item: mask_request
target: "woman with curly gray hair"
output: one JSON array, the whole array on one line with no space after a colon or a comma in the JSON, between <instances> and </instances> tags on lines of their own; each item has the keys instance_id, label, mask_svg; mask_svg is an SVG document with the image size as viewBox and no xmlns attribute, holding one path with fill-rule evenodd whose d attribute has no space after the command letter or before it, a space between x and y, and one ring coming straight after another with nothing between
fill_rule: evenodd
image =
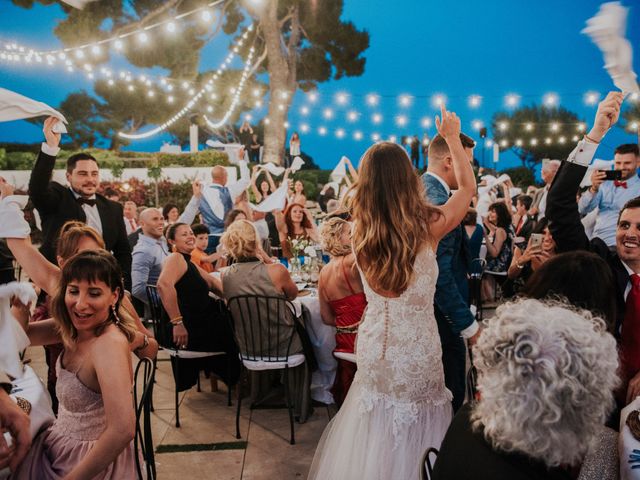
<instances>
[{"instance_id":1,"label":"woman with curly gray hair","mask_svg":"<svg viewBox=\"0 0 640 480\"><path fill-rule=\"evenodd\" d=\"M489 321L473 350L481 399L474 405L468 404L457 413L445 437L434 469L433 480L450 479L464 480L503 479L572 479L571 472L580 466L588 451L596 442L607 417L614 405L613 392L619 381L617 374L618 360L615 339L607 332L605 322L588 311L578 310L565 304L528 299L502 305Z\"/></svg>"}]
</instances>

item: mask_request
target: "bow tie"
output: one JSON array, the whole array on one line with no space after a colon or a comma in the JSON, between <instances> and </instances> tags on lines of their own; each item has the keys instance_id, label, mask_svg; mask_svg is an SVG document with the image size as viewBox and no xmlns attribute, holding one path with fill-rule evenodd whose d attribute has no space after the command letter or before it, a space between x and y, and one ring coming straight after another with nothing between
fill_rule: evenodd
<instances>
[{"instance_id":1,"label":"bow tie","mask_svg":"<svg viewBox=\"0 0 640 480\"><path fill-rule=\"evenodd\" d=\"M89 199L81 197L79 197L76 199L77 203L81 205L86 204L90 206L95 206L96 204L96 200L94 199Z\"/></svg>"},{"instance_id":2,"label":"bow tie","mask_svg":"<svg viewBox=\"0 0 640 480\"><path fill-rule=\"evenodd\" d=\"M614 180L614 186L617 187L622 187L626 189L627 187L627 182L625 181L620 181Z\"/></svg>"}]
</instances>

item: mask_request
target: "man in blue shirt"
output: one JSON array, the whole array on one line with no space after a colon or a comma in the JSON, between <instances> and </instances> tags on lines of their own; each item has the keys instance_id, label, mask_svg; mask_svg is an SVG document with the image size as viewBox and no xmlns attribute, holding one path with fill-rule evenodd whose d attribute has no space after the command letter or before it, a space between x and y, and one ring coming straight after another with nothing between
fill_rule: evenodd
<instances>
[{"instance_id":1,"label":"man in blue shirt","mask_svg":"<svg viewBox=\"0 0 640 480\"><path fill-rule=\"evenodd\" d=\"M612 250L616 245L616 231L619 213L625 203L634 198L640 196L640 179L637 174L639 158L638 144L622 144L615 149L614 168L621 171L621 181L605 181L606 173L600 170L594 170L591 176L592 187L581 196L578 204L580 214L584 216L598 207L598 211L593 236L602 239Z\"/></svg>"},{"instance_id":2,"label":"man in blue shirt","mask_svg":"<svg viewBox=\"0 0 640 480\"><path fill-rule=\"evenodd\" d=\"M146 291L147 284L155 285L161 272L163 261L169 254L169 249L166 240L163 235L164 221L161 211L155 208L147 208L140 214L139 221L141 233L132 253L132 295L148 306Z\"/></svg>"}]
</instances>

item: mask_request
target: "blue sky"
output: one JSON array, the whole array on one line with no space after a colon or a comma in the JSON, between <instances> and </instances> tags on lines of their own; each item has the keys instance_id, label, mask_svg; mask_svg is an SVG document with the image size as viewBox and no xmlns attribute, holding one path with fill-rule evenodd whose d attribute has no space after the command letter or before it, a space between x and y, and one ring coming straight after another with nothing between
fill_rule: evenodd
<instances>
[{"instance_id":1,"label":"blue sky","mask_svg":"<svg viewBox=\"0 0 640 480\"><path fill-rule=\"evenodd\" d=\"M314 105L301 93L295 97L289 118L292 131L307 123L311 131L302 135L302 148L323 167L331 169L343 154L356 161L370 144L373 132L385 138L393 135L422 134L421 119L438 113L430 100L437 93L446 95L448 107L461 115L464 130L476 137L471 121L480 120L488 124L494 112L503 108L505 94L515 93L521 96L521 104L539 103L545 93L552 92L559 96L561 105L575 112L590 124L596 108L584 104L583 94L588 91L604 92L614 87L603 66L602 56L595 45L579 32L599 8L600 2L592 0L551 1L499 0L486 1L460 0L454 2L395 0L345 0L344 17L371 34L364 76L326 83L320 86L318 102ZM0 85L56 106L72 91L82 89L91 90L91 83L82 77L72 76L59 69L19 66L0 62ZM56 47L59 43L52 32L56 22L64 16L58 6L38 7L28 10L15 7L7 0L0 0L0 37L43 49ZM38 128L25 122L9 122L0 126L0 141L38 142L42 135ZM628 35L633 45L640 45L640 0L624 0L623 5L630 7ZM610 158L616 144L637 141L635 136L616 128L608 136L597 154L602 158ZM203 61L203 69L218 65L225 53L226 39L220 38L213 41ZM128 149L143 151L157 150L164 137L158 136L150 140L135 142ZM513 154L502 153L498 169L520 164ZM381 103L374 110L365 104L365 95L372 92L381 95ZM397 105L400 94L412 94L412 105L406 109ZM483 96L480 108L469 108L468 97L474 93ZM349 102L344 106L336 105L335 94L348 92ZM361 114L355 123L348 122L345 115L351 109ZM407 125L400 129L393 120L400 114L406 117ZM383 122L374 126L370 117L375 112L382 114ZM321 114L326 107L334 110L334 119L327 120ZM640 53L636 47L635 70L640 73ZM363 140L355 141L352 134L357 130L363 133ZM309 115L301 115L300 110L305 104L311 107ZM342 140L335 135L340 128L346 133ZM320 126L328 130L324 137L317 132ZM432 126L425 130L432 136L436 131Z\"/></svg>"}]
</instances>

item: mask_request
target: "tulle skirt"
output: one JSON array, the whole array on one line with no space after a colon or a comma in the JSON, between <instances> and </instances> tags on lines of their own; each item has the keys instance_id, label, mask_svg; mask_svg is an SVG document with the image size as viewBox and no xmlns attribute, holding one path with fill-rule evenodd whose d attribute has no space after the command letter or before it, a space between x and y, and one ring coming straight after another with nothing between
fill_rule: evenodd
<instances>
[{"instance_id":1,"label":"tulle skirt","mask_svg":"<svg viewBox=\"0 0 640 480\"><path fill-rule=\"evenodd\" d=\"M394 437L394 405L384 400L377 400L372 409L368 411L361 409L360 398L363 386L356 380L352 385L343 405L327 426L320 440L310 470L308 480L420 480L420 460L425 451L431 447L439 448L451 421L452 413L451 403L447 401L436 404L425 402L418 406L417 420L413 423L401 425Z\"/></svg>"}]
</instances>

